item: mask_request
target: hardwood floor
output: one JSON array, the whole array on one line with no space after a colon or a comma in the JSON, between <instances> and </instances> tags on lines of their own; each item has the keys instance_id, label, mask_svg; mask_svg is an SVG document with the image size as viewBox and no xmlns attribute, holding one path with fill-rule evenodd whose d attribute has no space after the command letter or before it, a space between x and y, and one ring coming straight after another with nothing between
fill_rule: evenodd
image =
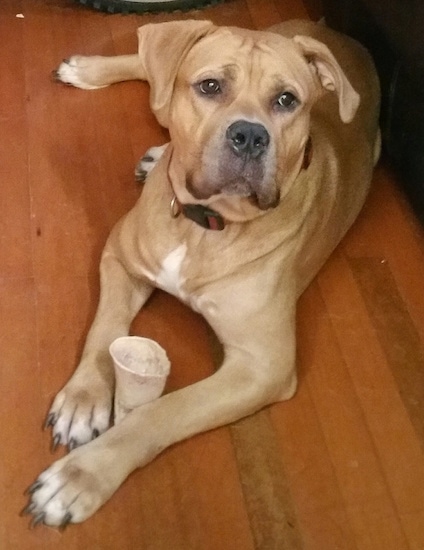
<instances>
[{"instance_id":1,"label":"hardwood floor","mask_svg":"<svg viewBox=\"0 0 424 550\"><path fill-rule=\"evenodd\" d=\"M84 9L71 0L2 0L0 11L0 327L1 451L0 462L0 548L6 550L68 549L113 550L337 550L422 550L424 546L424 235L384 161L377 169L371 195L358 221L300 301L298 320L299 391L291 401L273 406L234 425L203 434L170 448L151 464L133 474L103 508L87 522L62 532L42 526L29 531L27 520L18 515L26 502L23 491L54 458L49 449L50 434L40 429L51 400L72 373L99 297L97 271L101 250L111 226L132 206L140 191L133 179L134 164L149 146L165 142L166 136L148 109L148 85L128 82L89 93L52 83L49 74L59 61L73 53L110 55L135 51L135 29L143 23L193 17L213 19L216 23L261 28L291 17L320 17L319 3L312 0L235 0L188 14L148 16L111 16ZM173 367L168 386L170 391L208 376L215 369L207 327L201 318L170 297L158 292L134 322L133 332L154 338L167 348Z\"/></svg>"}]
</instances>

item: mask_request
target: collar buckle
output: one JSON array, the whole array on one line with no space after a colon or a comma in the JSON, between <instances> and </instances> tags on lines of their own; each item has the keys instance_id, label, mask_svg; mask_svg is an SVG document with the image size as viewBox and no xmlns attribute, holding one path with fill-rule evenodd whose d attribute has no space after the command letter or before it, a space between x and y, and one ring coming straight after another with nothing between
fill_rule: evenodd
<instances>
[{"instance_id":1,"label":"collar buckle","mask_svg":"<svg viewBox=\"0 0 424 550\"><path fill-rule=\"evenodd\" d=\"M172 218L177 218L181 213L181 206L176 196L174 195L170 203L170 209Z\"/></svg>"}]
</instances>

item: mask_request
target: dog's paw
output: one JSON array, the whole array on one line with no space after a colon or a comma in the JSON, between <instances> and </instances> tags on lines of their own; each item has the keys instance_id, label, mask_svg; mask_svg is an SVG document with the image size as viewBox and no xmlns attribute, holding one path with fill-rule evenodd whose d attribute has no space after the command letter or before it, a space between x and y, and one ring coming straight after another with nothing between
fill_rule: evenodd
<instances>
[{"instance_id":1,"label":"dog's paw","mask_svg":"<svg viewBox=\"0 0 424 550\"><path fill-rule=\"evenodd\" d=\"M96 85L93 78L97 65L96 58L83 56L73 56L70 58L64 60L52 74L57 81L83 89L89 90L105 87L105 85Z\"/></svg>"},{"instance_id":2,"label":"dog's paw","mask_svg":"<svg viewBox=\"0 0 424 550\"><path fill-rule=\"evenodd\" d=\"M84 521L100 508L119 486L124 479L113 479L108 477L108 468L106 464L102 464L108 456L104 450L100 449L93 452L89 445L73 452L56 462L49 468L43 472L27 491L29 495L29 502L21 515L31 514L32 518L31 525L34 527L41 523L52 526L66 527L68 523L78 523Z\"/></svg>"},{"instance_id":3,"label":"dog's paw","mask_svg":"<svg viewBox=\"0 0 424 550\"><path fill-rule=\"evenodd\" d=\"M168 144L163 144L165 145L155 147L151 147L140 160L137 165L135 169L135 177L137 181L144 182L147 176L153 169L163 154Z\"/></svg>"},{"instance_id":4,"label":"dog's paw","mask_svg":"<svg viewBox=\"0 0 424 550\"><path fill-rule=\"evenodd\" d=\"M86 443L97 437L109 428L112 405L113 384L107 381L99 375L95 375L86 380L82 377L74 376L62 390L57 394L46 420L45 427L52 427L52 434L53 440L52 447L54 451L59 444L68 446L69 450Z\"/></svg>"}]
</instances>

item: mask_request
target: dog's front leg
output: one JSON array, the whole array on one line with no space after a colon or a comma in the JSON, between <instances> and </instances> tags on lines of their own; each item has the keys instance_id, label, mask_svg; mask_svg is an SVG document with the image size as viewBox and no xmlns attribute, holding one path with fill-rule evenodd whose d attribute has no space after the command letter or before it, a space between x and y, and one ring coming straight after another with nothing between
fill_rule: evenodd
<instances>
[{"instance_id":1,"label":"dog's front leg","mask_svg":"<svg viewBox=\"0 0 424 550\"><path fill-rule=\"evenodd\" d=\"M27 511L33 514L36 522L43 522L50 525L59 525L69 522L81 522L94 513L113 493L133 470L146 464L167 447L190 436L237 420L256 411L270 403L292 397L296 387L294 322L263 328L263 317L257 316L249 325L254 331L241 335L240 322L227 327L233 337L238 330L242 338L225 345L226 354L222 367L211 377L135 409L126 416L122 422L85 446L75 449L68 455L55 463L41 475L30 489L31 499Z\"/></svg>"},{"instance_id":2,"label":"dog's front leg","mask_svg":"<svg viewBox=\"0 0 424 550\"><path fill-rule=\"evenodd\" d=\"M108 428L110 420L114 383L113 365L108 352L109 345L117 337L127 335L131 321L150 295L153 289L149 284L130 276L114 254L106 250L103 255L100 267L101 283L101 296L96 316L87 338L80 364L71 379L57 395L47 417L46 426L53 426L53 448L60 444L68 445L70 449L90 441Z\"/></svg>"},{"instance_id":3,"label":"dog's front leg","mask_svg":"<svg viewBox=\"0 0 424 550\"><path fill-rule=\"evenodd\" d=\"M137 53L132 55L112 56L111 57L99 56L85 56L75 55L63 61L55 71L53 71L53 76L59 81L83 89L96 89L105 87L117 82L140 79L145 79L146 76Z\"/></svg>"}]
</instances>

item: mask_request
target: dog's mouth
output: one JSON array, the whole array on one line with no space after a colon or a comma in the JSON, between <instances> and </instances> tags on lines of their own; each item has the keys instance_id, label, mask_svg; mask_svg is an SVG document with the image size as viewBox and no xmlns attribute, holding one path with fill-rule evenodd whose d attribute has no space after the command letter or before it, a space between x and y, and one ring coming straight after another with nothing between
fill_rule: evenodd
<instances>
[{"instance_id":1,"label":"dog's mouth","mask_svg":"<svg viewBox=\"0 0 424 550\"><path fill-rule=\"evenodd\" d=\"M195 186L191 177L187 176L186 187L188 191L195 199L203 201L207 200L214 196L223 194L229 196L244 198L248 199L251 204L262 210L267 210L275 207L279 204L280 196L279 190L273 185L265 185L260 182L252 181L242 178L227 182L223 185L215 185L203 182L201 186Z\"/></svg>"},{"instance_id":2,"label":"dog's mouth","mask_svg":"<svg viewBox=\"0 0 424 550\"><path fill-rule=\"evenodd\" d=\"M186 188L193 197L199 200L208 200L213 196L222 194L247 199L255 206L261 210L265 210L276 207L279 202L280 194L270 170L266 169L265 159L247 160L235 158L231 155L224 155L219 165L209 170L207 165L199 175L187 174L186 179Z\"/></svg>"}]
</instances>

